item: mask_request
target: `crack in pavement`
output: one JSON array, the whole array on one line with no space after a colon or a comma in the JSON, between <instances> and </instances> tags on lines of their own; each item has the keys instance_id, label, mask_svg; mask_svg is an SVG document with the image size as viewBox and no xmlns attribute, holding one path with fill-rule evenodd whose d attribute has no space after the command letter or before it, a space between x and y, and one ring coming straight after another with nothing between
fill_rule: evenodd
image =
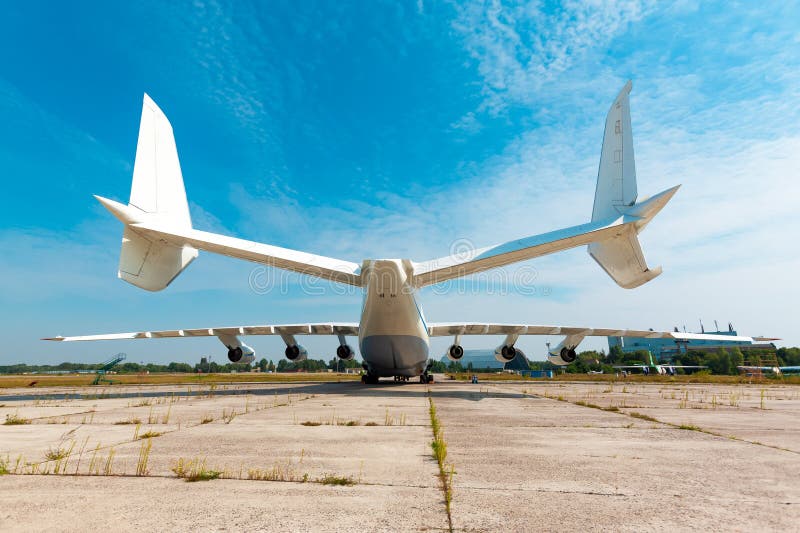
<instances>
[{"instance_id":1,"label":"crack in pavement","mask_svg":"<svg viewBox=\"0 0 800 533\"><path fill-rule=\"evenodd\" d=\"M663 429L673 429L693 431L714 437L747 444L769 448L794 454L800 455L800 452L790 449L782 447L749 440L735 435L726 435L718 433L708 429L701 428L697 426L691 426L658 420L654 418L648 422L660 424L669 427ZM567 403L568 404L620 415L638 420L642 419L622 410L612 411L592 405L587 405L580 400L574 401L564 398L554 398L545 398L556 402ZM528 393L522 393L524 395L529 397Z\"/></svg>"}]
</instances>

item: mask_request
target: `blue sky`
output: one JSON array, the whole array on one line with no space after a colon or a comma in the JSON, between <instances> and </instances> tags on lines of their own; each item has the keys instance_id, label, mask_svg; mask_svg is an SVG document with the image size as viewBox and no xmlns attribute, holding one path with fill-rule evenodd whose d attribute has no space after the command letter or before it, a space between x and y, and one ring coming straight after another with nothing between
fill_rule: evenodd
<instances>
[{"instance_id":1,"label":"blue sky","mask_svg":"<svg viewBox=\"0 0 800 533\"><path fill-rule=\"evenodd\" d=\"M205 254L164 292L151 294L116 279L120 225L93 200L92 193L127 201L143 92L150 94L172 120L195 227L360 262L365 257L406 257L420 261L448 254L455 242L482 246L589 220L605 113L626 79L634 79L631 103L640 197L682 182L680 192L641 237L649 263L664 266L664 275L636 291L620 290L581 249L523 264L531 291L493 285L493 291L424 290L419 297L430 321L497 321L653 328L732 322L743 334L780 336L788 346L800 344L795 322L800 254L797 248L800 151L800 5L788 1L763 8L751 2L501 2L314 2L76 3L29 2L7 5L0 26L0 166L4 174L0 213L0 362L93 361L120 350L139 361L196 360L201 355L225 356L214 339L49 345L36 339L48 335L245 324L358 320L360 296L323 285L322 294L305 295L295 276L288 276L287 290L262 294L249 287L255 265ZM283 353L278 339L256 338L250 343L271 360ZM329 358L336 344L330 338L308 341L312 353ZM543 339L530 338L519 344L533 359L544 356ZM470 339L468 348L494 346L498 339ZM434 351L444 350L446 340L435 341Z\"/></svg>"}]
</instances>

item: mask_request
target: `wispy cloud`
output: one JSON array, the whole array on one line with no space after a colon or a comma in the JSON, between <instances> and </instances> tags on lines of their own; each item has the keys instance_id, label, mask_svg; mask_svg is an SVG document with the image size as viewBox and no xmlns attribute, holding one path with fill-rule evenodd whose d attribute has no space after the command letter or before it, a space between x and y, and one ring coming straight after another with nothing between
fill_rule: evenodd
<instances>
[{"instance_id":1,"label":"wispy cloud","mask_svg":"<svg viewBox=\"0 0 800 533\"><path fill-rule=\"evenodd\" d=\"M645 16L653 2L630 1L564 2L557 6L547 6L543 3L491 0L461 4L453 27L459 33L483 80L484 108L496 114L511 105L528 105L539 100L539 94L544 86L553 82L585 57L587 53L607 45L618 33L627 29L629 25Z\"/></svg>"}]
</instances>

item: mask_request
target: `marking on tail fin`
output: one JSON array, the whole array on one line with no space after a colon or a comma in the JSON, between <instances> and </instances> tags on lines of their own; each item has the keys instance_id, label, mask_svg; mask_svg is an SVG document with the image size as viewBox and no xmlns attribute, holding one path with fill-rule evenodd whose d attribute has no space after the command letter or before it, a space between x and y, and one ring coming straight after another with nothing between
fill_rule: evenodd
<instances>
[{"instance_id":1,"label":"marking on tail fin","mask_svg":"<svg viewBox=\"0 0 800 533\"><path fill-rule=\"evenodd\" d=\"M618 208L633 205L637 197L637 188L629 103L629 94L632 88L632 82L628 81L618 95L607 114L601 153L592 217L592 221L608 218L619 214Z\"/></svg>"}]
</instances>

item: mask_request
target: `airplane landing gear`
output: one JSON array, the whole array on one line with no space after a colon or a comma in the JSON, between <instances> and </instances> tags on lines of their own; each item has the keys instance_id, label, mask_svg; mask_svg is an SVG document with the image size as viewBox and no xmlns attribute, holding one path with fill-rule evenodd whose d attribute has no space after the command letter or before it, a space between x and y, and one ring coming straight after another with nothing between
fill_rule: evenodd
<instances>
[{"instance_id":1,"label":"airplane landing gear","mask_svg":"<svg viewBox=\"0 0 800 533\"><path fill-rule=\"evenodd\" d=\"M426 384L433 383L434 381L433 376L429 374L427 372L421 375L420 376L420 383Z\"/></svg>"},{"instance_id":2,"label":"airplane landing gear","mask_svg":"<svg viewBox=\"0 0 800 533\"><path fill-rule=\"evenodd\" d=\"M361 376L361 382L364 384L377 384L379 381L379 377L371 374L365 374Z\"/></svg>"}]
</instances>

